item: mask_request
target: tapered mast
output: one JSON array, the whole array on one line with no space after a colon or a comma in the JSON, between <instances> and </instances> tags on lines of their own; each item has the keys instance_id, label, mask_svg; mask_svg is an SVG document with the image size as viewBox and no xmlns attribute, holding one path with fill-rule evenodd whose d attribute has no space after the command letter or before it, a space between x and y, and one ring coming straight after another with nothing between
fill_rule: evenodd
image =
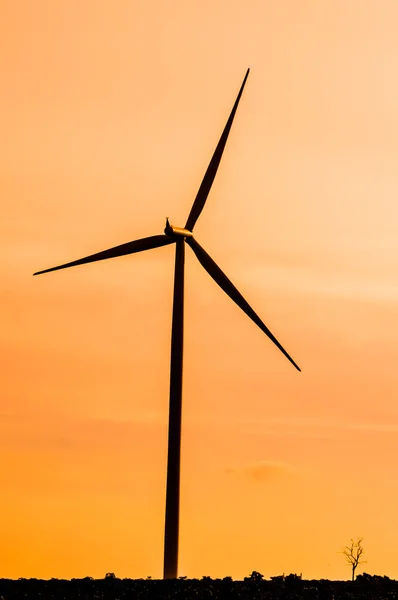
<instances>
[{"instance_id":1,"label":"tapered mast","mask_svg":"<svg viewBox=\"0 0 398 600\"><path fill-rule=\"evenodd\" d=\"M171 348L169 416L167 473L165 527L164 552L164 579L177 578L178 562L179 518L180 471L181 426L182 404L183 350L184 295L184 278L185 244L184 237L180 237L176 243L172 325Z\"/></svg>"}]
</instances>

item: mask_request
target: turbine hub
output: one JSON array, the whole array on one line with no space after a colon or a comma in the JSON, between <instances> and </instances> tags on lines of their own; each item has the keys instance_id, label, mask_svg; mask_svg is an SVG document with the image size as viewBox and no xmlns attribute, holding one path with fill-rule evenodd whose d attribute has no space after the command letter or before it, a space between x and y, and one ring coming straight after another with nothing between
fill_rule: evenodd
<instances>
[{"instance_id":1,"label":"turbine hub","mask_svg":"<svg viewBox=\"0 0 398 600\"><path fill-rule=\"evenodd\" d=\"M164 230L165 234L171 237L191 237L193 236L192 232L184 228L176 227L170 224L168 217L166 220L166 226Z\"/></svg>"}]
</instances>

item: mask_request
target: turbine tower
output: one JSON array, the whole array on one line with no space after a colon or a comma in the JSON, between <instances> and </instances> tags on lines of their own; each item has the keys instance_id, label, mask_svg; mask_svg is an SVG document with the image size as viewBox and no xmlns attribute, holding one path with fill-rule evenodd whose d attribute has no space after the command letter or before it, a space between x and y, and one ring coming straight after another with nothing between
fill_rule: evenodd
<instances>
[{"instance_id":1,"label":"turbine tower","mask_svg":"<svg viewBox=\"0 0 398 600\"><path fill-rule=\"evenodd\" d=\"M176 245L171 344L168 447L164 548L164 579L177 578L178 566L179 503L180 479L181 414L182 404L183 344L184 289L185 242L189 245L203 267L221 288L270 339L296 368L300 371L298 366L229 279L204 249L199 244L193 236L193 229L203 209L218 169L234 118L250 69L248 69L229 117L200 186L184 228L173 226L167 218L163 235L157 235L129 242L80 259L35 273L37 275L61 269L139 252L172 244Z\"/></svg>"}]
</instances>

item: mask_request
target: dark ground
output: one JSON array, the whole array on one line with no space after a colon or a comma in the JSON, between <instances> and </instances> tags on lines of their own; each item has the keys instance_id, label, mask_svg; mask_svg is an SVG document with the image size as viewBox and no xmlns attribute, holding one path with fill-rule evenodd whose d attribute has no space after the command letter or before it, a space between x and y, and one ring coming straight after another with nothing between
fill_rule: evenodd
<instances>
[{"instance_id":1,"label":"dark ground","mask_svg":"<svg viewBox=\"0 0 398 600\"><path fill-rule=\"evenodd\" d=\"M120 579L109 573L104 579L94 579L87 577L83 579L62 580L54 579L49 580L27 579L12 580L0 579L0 600L20 600L24 599L47 600L53 599L66 600L78 599L83 600L125 600L157 599L162 600L232 600L323 599L327 600L360 599L377 599L381 600L398 599L398 581L379 576L359 575L355 581L305 580L296 575L280 576L265 580L261 574L254 572L242 581L234 581L230 578L218 579L206 578L189 580L183 578L169 581L145 579L136 580Z\"/></svg>"}]
</instances>

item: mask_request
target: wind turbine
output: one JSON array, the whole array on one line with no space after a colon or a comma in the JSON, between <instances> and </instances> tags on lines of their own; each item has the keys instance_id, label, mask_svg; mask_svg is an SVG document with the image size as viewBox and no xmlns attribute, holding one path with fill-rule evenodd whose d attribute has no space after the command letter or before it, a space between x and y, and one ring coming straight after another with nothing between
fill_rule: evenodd
<instances>
[{"instance_id":1,"label":"wind turbine","mask_svg":"<svg viewBox=\"0 0 398 600\"><path fill-rule=\"evenodd\" d=\"M300 372L298 366L229 279L193 236L193 229L203 209L218 169L234 118L250 69L248 69L229 117L201 184L184 228L174 227L167 218L163 235L157 235L129 242L74 261L34 273L36 275L83 264L135 253L172 244L176 244L171 347L168 448L165 524L164 553L164 579L177 578L178 554L180 465L182 389L183 357L183 323L185 242L190 246L202 266L221 288L271 340L295 367Z\"/></svg>"}]
</instances>

